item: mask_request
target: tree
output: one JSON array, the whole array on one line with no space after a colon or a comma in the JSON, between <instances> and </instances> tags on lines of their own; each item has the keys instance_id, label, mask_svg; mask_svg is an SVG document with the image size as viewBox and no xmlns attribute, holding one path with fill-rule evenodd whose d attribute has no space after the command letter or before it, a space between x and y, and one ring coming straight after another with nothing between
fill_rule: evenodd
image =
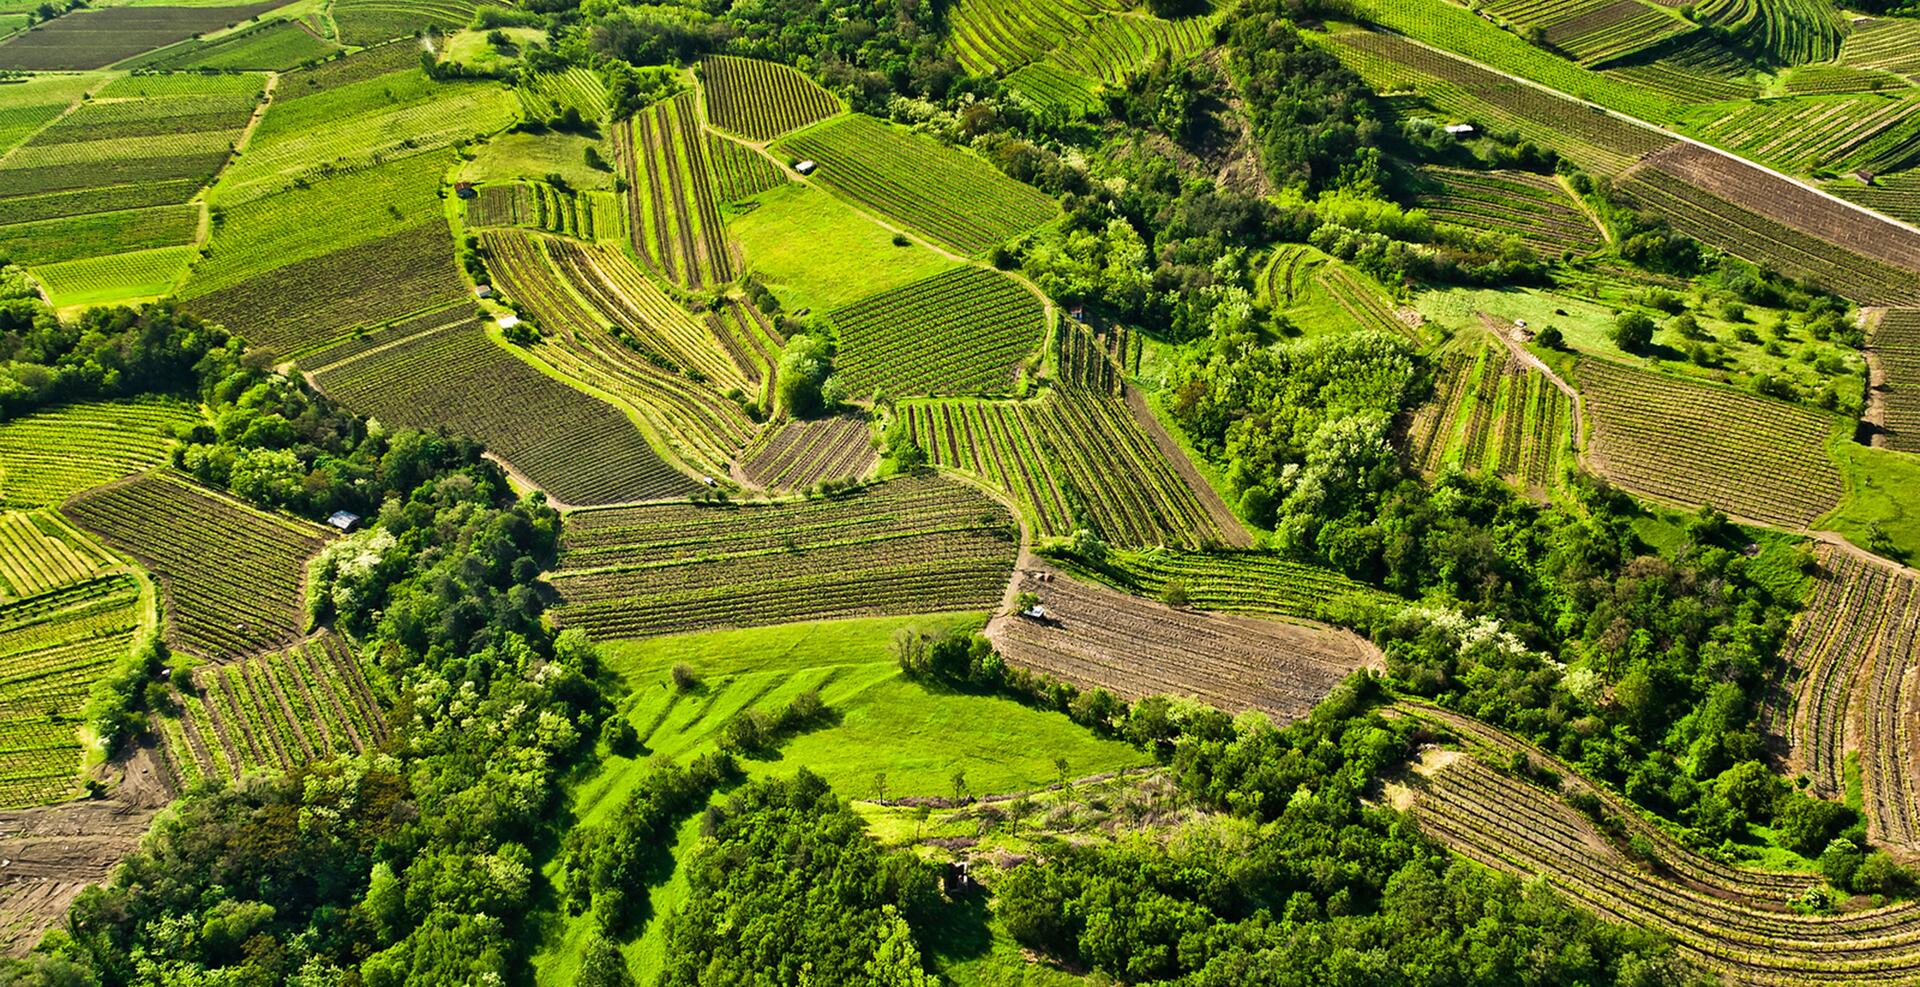
<instances>
[{"instance_id":1,"label":"tree","mask_svg":"<svg viewBox=\"0 0 1920 987\"><path fill-rule=\"evenodd\" d=\"M1643 312L1629 311L1618 316L1611 331L1611 337L1618 347L1627 353L1640 353L1650 346L1655 329L1654 321Z\"/></svg>"},{"instance_id":2,"label":"tree","mask_svg":"<svg viewBox=\"0 0 1920 987\"><path fill-rule=\"evenodd\" d=\"M632 987L635 983L625 958L617 944L603 933L595 932L590 937L583 954L583 961L574 981L581 987Z\"/></svg>"},{"instance_id":3,"label":"tree","mask_svg":"<svg viewBox=\"0 0 1920 987\"><path fill-rule=\"evenodd\" d=\"M1175 576L1167 580L1163 588L1162 598L1170 607L1183 608L1189 604L1189 596L1185 581Z\"/></svg>"},{"instance_id":4,"label":"tree","mask_svg":"<svg viewBox=\"0 0 1920 987\"><path fill-rule=\"evenodd\" d=\"M776 388L776 408L793 418L808 418L828 409L822 387L832 372L831 351L826 342L815 336L802 334L791 337L779 361Z\"/></svg>"}]
</instances>

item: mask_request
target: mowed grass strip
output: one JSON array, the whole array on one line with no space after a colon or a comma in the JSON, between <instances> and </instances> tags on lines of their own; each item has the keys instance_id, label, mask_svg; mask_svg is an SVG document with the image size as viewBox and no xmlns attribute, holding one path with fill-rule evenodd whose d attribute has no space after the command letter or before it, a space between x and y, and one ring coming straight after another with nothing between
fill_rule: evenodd
<instances>
[{"instance_id":1,"label":"mowed grass strip","mask_svg":"<svg viewBox=\"0 0 1920 987\"><path fill-rule=\"evenodd\" d=\"M1037 352L1046 328L1046 305L1020 283L997 271L963 266L834 311L829 317L841 340L835 364L849 392L863 398L881 390L893 396L1006 393L1013 385L1016 367Z\"/></svg>"},{"instance_id":2,"label":"mowed grass strip","mask_svg":"<svg viewBox=\"0 0 1920 987\"><path fill-rule=\"evenodd\" d=\"M571 512L567 517L560 567L551 578L562 600L552 613L561 625L581 627L600 638L635 638L695 629L744 627L801 620L990 608L999 601L1017 549L1013 517L993 499L961 483L922 473L825 499L746 505L667 504Z\"/></svg>"},{"instance_id":3,"label":"mowed grass strip","mask_svg":"<svg viewBox=\"0 0 1920 987\"><path fill-rule=\"evenodd\" d=\"M301 631L305 564L329 539L329 530L315 524L261 512L231 497L198 486L174 474L158 470L87 492L67 502L62 511L77 523L133 557L160 579L166 598L166 638L172 647L206 659L230 659L285 645Z\"/></svg>"},{"instance_id":4,"label":"mowed grass strip","mask_svg":"<svg viewBox=\"0 0 1920 987\"><path fill-rule=\"evenodd\" d=\"M1845 489L1841 475L1826 449L1841 421L1835 416L1730 388L1699 383L1591 357L1578 363L1577 378L1592 427L1593 463L1602 474L1632 490L1687 505L1708 505L1744 517L1786 526L1803 527L1838 504Z\"/></svg>"},{"instance_id":5,"label":"mowed grass strip","mask_svg":"<svg viewBox=\"0 0 1920 987\"><path fill-rule=\"evenodd\" d=\"M1058 215L1057 203L1039 191L1008 177L977 156L869 117L854 115L813 128L782 142L781 148L788 156L815 160L819 168L811 178L831 190L967 254L976 254L1038 227Z\"/></svg>"}]
</instances>

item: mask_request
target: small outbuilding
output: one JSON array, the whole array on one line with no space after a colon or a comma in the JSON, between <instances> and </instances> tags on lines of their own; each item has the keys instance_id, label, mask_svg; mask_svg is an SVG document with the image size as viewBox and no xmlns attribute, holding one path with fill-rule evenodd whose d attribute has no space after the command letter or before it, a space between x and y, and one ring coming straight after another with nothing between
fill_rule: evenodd
<instances>
[{"instance_id":1,"label":"small outbuilding","mask_svg":"<svg viewBox=\"0 0 1920 987\"><path fill-rule=\"evenodd\" d=\"M484 299L493 297L494 292L490 285L482 284L475 287L474 293L477 298Z\"/></svg>"},{"instance_id":2,"label":"small outbuilding","mask_svg":"<svg viewBox=\"0 0 1920 987\"><path fill-rule=\"evenodd\" d=\"M329 516L327 523L343 532L350 532L361 522L361 515L340 509Z\"/></svg>"},{"instance_id":3,"label":"small outbuilding","mask_svg":"<svg viewBox=\"0 0 1920 987\"><path fill-rule=\"evenodd\" d=\"M1466 137L1471 136L1476 133L1476 128L1470 124L1462 123L1447 125L1444 129L1446 133L1458 137Z\"/></svg>"},{"instance_id":4,"label":"small outbuilding","mask_svg":"<svg viewBox=\"0 0 1920 987\"><path fill-rule=\"evenodd\" d=\"M506 313L500 315L497 320L497 325L503 330L512 328L520 324L521 320L516 314Z\"/></svg>"},{"instance_id":5,"label":"small outbuilding","mask_svg":"<svg viewBox=\"0 0 1920 987\"><path fill-rule=\"evenodd\" d=\"M471 182L463 181L455 183L455 188L456 196L461 199L472 199L477 197L477 191Z\"/></svg>"},{"instance_id":6,"label":"small outbuilding","mask_svg":"<svg viewBox=\"0 0 1920 987\"><path fill-rule=\"evenodd\" d=\"M812 174L818 167L817 163L811 159L804 159L795 164L795 171L804 176Z\"/></svg>"},{"instance_id":7,"label":"small outbuilding","mask_svg":"<svg viewBox=\"0 0 1920 987\"><path fill-rule=\"evenodd\" d=\"M1049 613L1043 605L1037 604L1021 611L1021 616L1030 619L1041 621L1047 621L1050 617Z\"/></svg>"}]
</instances>

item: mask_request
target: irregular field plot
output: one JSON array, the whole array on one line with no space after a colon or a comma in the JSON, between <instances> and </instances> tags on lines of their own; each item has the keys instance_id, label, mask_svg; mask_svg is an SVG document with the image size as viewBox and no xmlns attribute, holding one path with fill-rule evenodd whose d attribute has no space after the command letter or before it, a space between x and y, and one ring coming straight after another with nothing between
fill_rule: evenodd
<instances>
[{"instance_id":1,"label":"irregular field plot","mask_svg":"<svg viewBox=\"0 0 1920 987\"><path fill-rule=\"evenodd\" d=\"M166 635L171 647L208 659L230 659L286 644L299 632L304 612L303 590L307 560L329 539L327 528L258 511L235 499L209 491L164 472L153 472L90 491L70 500L62 510L75 521L141 562L160 579L166 599Z\"/></svg>"},{"instance_id":2,"label":"irregular field plot","mask_svg":"<svg viewBox=\"0 0 1920 987\"><path fill-rule=\"evenodd\" d=\"M982 159L869 117L854 115L819 126L781 142L787 155L814 159L820 166L811 179L842 195L952 246L961 253L976 254L1039 226L1057 215L1057 204L1041 192L1005 176Z\"/></svg>"},{"instance_id":3,"label":"irregular field plot","mask_svg":"<svg viewBox=\"0 0 1920 987\"><path fill-rule=\"evenodd\" d=\"M1163 599L1170 583L1177 580L1194 608L1304 619L1326 619L1327 609L1361 603L1391 606L1399 599L1331 570L1261 552L1194 552L1172 549L1112 549L1097 567L1067 559L1060 564L1077 576L1111 585L1121 591L1152 599Z\"/></svg>"},{"instance_id":4,"label":"irregular field plot","mask_svg":"<svg viewBox=\"0 0 1920 987\"><path fill-rule=\"evenodd\" d=\"M492 5L484 0L336 0L331 10L343 42L352 45L372 45L393 38L417 34L428 28L444 30L463 27L472 21L475 11L481 6Z\"/></svg>"},{"instance_id":5,"label":"irregular field plot","mask_svg":"<svg viewBox=\"0 0 1920 987\"><path fill-rule=\"evenodd\" d=\"M83 752L77 733L92 684L129 652L141 622L139 584L128 574L101 576L0 604L0 710L0 807L31 805L70 797L78 793Z\"/></svg>"},{"instance_id":6,"label":"irregular field plot","mask_svg":"<svg viewBox=\"0 0 1920 987\"><path fill-rule=\"evenodd\" d=\"M596 637L639 637L704 628L752 626L802 620L992 608L999 602L1016 553L1012 519L994 500L952 480L920 474L827 499L748 505L671 504L579 511L568 514L559 569L550 577L562 600L552 613L560 625L581 627Z\"/></svg>"},{"instance_id":7,"label":"irregular field plot","mask_svg":"<svg viewBox=\"0 0 1920 987\"><path fill-rule=\"evenodd\" d=\"M1736 515L1786 526L1803 527L1838 504L1845 486L1825 447L1839 423L1833 416L1728 388L1701 384L1589 357L1578 364L1578 379L1592 427L1593 458L1598 471L1632 490L1689 505L1708 504Z\"/></svg>"},{"instance_id":8,"label":"irregular field plot","mask_svg":"<svg viewBox=\"0 0 1920 987\"><path fill-rule=\"evenodd\" d=\"M1884 426L1888 433L1887 445L1895 450L1920 453L1920 310L1898 309L1886 312L1872 327L1869 346L1884 375Z\"/></svg>"},{"instance_id":9,"label":"irregular field plot","mask_svg":"<svg viewBox=\"0 0 1920 987\"><path fill-rule=\"evenodd\" d=\"M1433 398L1415 412L1407 428L1406 447L1408 458L1424 473L1434 475L1449 465L1459 465L1468 472L1494 475L1528 490L1541 491L1558 480L1571 435L1572 401L1542 373L1521 363L1503 344L1485 343L1478 347L1452 350L1442 358Z\"/></svg>"},{"instance_id":10,"label":"irregular field plot","mask_svg":"<svg viewBox=\"0 0 1920 987\"><path fill-rule=\"evenodd\" d=\"M713 125L759 142L768 140L841 112L840 100L789 65L754 59L717 55L701 61L699 68L708 119Z\"/></svg>"},{"instance_id":11,"label":"irregular field plot","mask_svg":"<svg viewBox=\"0 0 1920 987\"><path fill-rule=\"evenodd\" d=\"M39 511L31 512L0 511L0 601L29 597L94 576L116 565L116 561L90 539L52 512Z\"/></svg>"},{"instance_id":12,"label":"irregular field plot","mask_svg":"<svg viewBox=\"0 0 1920 987\"><path fill-rule=\"evenodd\" d=\"M251 18L282 4L281 0L267 0L255 4L225 7L112 7L100 10L81 10L49 21L0 44L0 69L35 71L90 69L101 68L139 53Z\"/></svg>"},{"instance_id":13,"label":"irregular field plot","mask_svg":"<svg viewBox=\"0 0 1920 987\"><path fill-rule=\"evenodd\" d=\"M1038 58L1054 47L1083 36L1095 20L1121 5L1094 0L959 0L950 12L951 42L960 65L972 74L1004 73Z\"/></svg>"},{"instance_id":14,"label":"irregular field plot","mask_svg":"<svg viewBox=\"0 0 1920 987\"><path fill-rule=\"evenodd\" d=\"M748 479L767 489L799 490L824 481L853 479L865 475L877 461L868 423L864 418L848 415L809 421L789 421L768 433L766 440L744 458L741 468Z\"/></svg>"},{"instance_id":15,"label":"irregular field plot","mask_svg":"<svg viewBox=\"0 0 1920 987\"><path fill-rule=\"evenodd\" d=\"M133 61L129 66L166 71L197 70L285 70L320 59L341 51L339 46L318 36L301 24L286 20L274 20L214 40L197 42Z\"/></svg>"},{"instance_id":16,"label":"irregular field plot","mask_svg":"<svg viewBox=\"0 0 1920 987\"><path fill-rule=\"evenodd\" d=\"M184 272L195 250L192 246L175 246L34 266L28 270L43 286L53 305L60 308L151 299L168 294Z\"/></svg>"},{"instance_id":17,"label":"irregular field plot","mask_svg":"<svg viewBox=\"0 0 1920 987\"><path fill-rule=\"evenodd\" d=\"M63 405L0 422L0 504L11 507L53 506L84 490L164 463L174 441L175 430L202 420L196 408L171 398L81 402Z\"/></svg>"},{"instance_id":18,"label":"irregular field plot","mask_svg":"<svg viewBox=\"0 0 1920 987\"><path fill-rule=\"evenodd\" d=\"M1020 572L1020 589L1037 594L1047 617L1004 616L994 619L986 632L1009 662L1087 688L1102 687L1128 700L1157 695L1189 696L1226 711L1259 710L1283 722L1303 717L1349 673L1382 664L1371 646L1353 634L1324 627L1174 608L1067 577L1046 566Z\"/></svg>"},{"instance_id":19,"label":"irregular field plot","mask_svg":"<svg viewBox=\"0 0 1920 987\"><path fill-rule=\"evenodd\" d=\"M1526 172L1512 171L1479 172L1438 168L1423 172L1438 188L1419 197L1418 204L1436 220L1515 236L1547 261L1559 258L1564 252L1587 253L1601 247L1600 231L1586 214L1575 207L1554 179Z\"/></svg>"},{"instance_id":20,"label":"irregular field plot","mask_svg":"<svg viewBox=\"0 0 1920 987\"><path fill-rule=\"evenodd\" d=\"M276 87L274 96L276 103L283 104L329 91L360 81L395 72L420 69L419 49L415 44L404 41L396 41L335 58L314 66L282 74Z\"/></svg>"},{"instance_id":21,"label":"irregular field plot","mask_svg":"<svg viewBox=\"0 0 1920 987\"><path fill-rule=\"evenodd\" d=\"M998 272L974 267L962 267L904 287L878 294L829 314L841 342L835 365L849 393L863 398L881 390L893 396L1006 392L1013 385L1017 368L1037 351L1046 329L1046 305L1020 283Z\"/></svg>"},{"instance_id":22,"label":"irregular field plot","mask_svg":"<svg viewBox=\"0 0 1920 987\"><path fill-rule=\"evenodd\" d=\"M1687 21L1637 0L1499 0L1486 8L1491 14L1527 29L1539 28L1547 44L1578 61L1593 64L1627 56L1691 28Z\"/></svg>"},{"instance_id":23,"label":"irregular field plot","mask_svg":"<svg viewBox=\"0 0 1920 987\"><path fill-rule=\"evenodd\" d=\"M237 781L243 774L284 772L313 761L357 753L381 743L387 735L385 716L348 646L330 633L283 650L234 663L194 670L178 693L179 714L167 721L165 730L174 760L190 776Z\"/></svg>"},{"instance_id":24,"label":"irregular field plot","mask_svg":"<svg viewBox=\"0 0 1920 987\"><path fill-rule=\"evenodd\" d=\"M654 104L615 129L615 152L626 174L628 220L634 252L667 279L695 288L733 280L737 264L719 212L708 157L709 144L701 128L694 94Z\"/></svg>"},{"instance_id":25,"label":"irregular field plot","mask_svg":"<svg viewBox=\"0 0 1920 987\"><path fill-rule=\"evenodd\" d=\"M666 466L633 425L613 407L544 374L495 343L465 310L397 326L366 347L352 346L354 352L328 352L312 369L321 388L362 412L389 423L431 429L442 426L483 443L562 503L583 504L632 500L690 492L693 481Z\"/></svg>"}]
</instances>

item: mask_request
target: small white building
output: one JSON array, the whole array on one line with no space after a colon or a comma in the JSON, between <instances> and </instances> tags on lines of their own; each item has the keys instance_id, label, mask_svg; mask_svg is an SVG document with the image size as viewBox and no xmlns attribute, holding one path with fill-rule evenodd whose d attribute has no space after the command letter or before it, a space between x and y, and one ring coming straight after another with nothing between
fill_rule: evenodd
<instances>
[{"instance_id":1,"label":"small white building","mask_svg":"<svg viewBox=\"0 0 1920 987\"><path fill-rule=\"evenodd\" d=\"M812 174L818 167L816 162L811 159L800 160L794 167L796 171L804 176Z\"/></svg>"},{"instance_id":2,"label":"small white building","mask_svg":"<svg viewBox=\"0 0 1920 987\"><path fill-rule=\"evenodd\" d=\"M510 313L499 315L497 322L498 326L502 329L510 329L520 324L522 320L517 315Z\"/></svg>"},{"instance_id":3,"label":"small white building","mask_svg":"<svg viewBox=\"0 0 1920 987\"><path fill-rule=\"evenodd\" d=\"M1444 128L1446 133L1459 137L1465 137L1473 135L1476 131L1474 125L1461 123L1448 125Z\"/></svg>"},{"instance_id":4,"label":"small white building","mask_svg":"<svg viewBox=\"0 0 1920 987\"><path fill-rule=\"evenodd\" d=\"M360 515L343 510L331 513L327 521L328 524L344 532L350 532L358 525L361 519Z\"/></svg>"}]
</instances>

